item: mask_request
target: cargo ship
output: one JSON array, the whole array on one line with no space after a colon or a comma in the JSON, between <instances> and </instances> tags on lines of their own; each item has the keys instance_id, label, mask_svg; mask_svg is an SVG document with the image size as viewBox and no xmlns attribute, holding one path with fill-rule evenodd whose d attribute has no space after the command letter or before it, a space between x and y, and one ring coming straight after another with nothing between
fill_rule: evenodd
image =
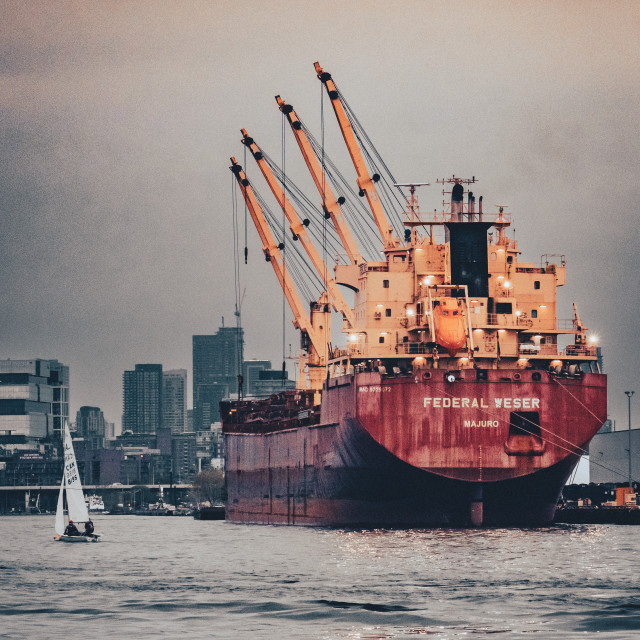
<instances>
[{"instance_id":1,"label":"cargo ship","mask_svg":"<svg viewBox=\"0 0 640 640\"><path fill-rule=\"evenodd\" d=\"M384 259L364 259L343 210L345 195L336 196L326 173L328 163L291 106L276 96L319 192L322 214L338 235L346 259L330 271L309 237L310 219L301 219L268 158L244 129L243 140L288 220L291 232L324 283L319 297L304 305L287 266L284 243L277 240L256 190L235 158L230 167L262 242L265 257L277 276L302 338L296 388L262 399L241 396L221 402L228 503L225 517L232 522L343 527L534 526L552 523L560 491L606 418L606 377L600 370L598 350L573 304L573 318L557 318L556 288L565 285L565 257L545 254L539 264L521 261L517 243L508 233L512 218L503 205L488 213L470 189L479 180L453 176L436 181L442 185L443 209L426 214L420 210L416 184L393 184L404 196L403 229L396 233L380 192L381 176L369 167L370 156L362 148L367 137L356 135L353 115L330 75L316 63L316 72L326 91L357 174L356 193L368 207ZM332 311L342 315L345 346L333 347L330 336ZM343 294L343 287L351 292L351 304Z\"/></svg>"}]
</instances>

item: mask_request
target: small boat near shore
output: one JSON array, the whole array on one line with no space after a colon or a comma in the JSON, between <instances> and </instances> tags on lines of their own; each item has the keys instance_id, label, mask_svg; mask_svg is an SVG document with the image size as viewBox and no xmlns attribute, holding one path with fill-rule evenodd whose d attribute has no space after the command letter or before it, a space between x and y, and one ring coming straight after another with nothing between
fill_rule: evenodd
<instances>
[{"instance_id":1,"label":"small boat near shore","mask_svg":"<svg viewBox=\"0 0 640 640\"><path fill-rule=\"evenodd\" d=\"M202 507L194 510L193 515L194 519L199 520L225 520L225 512L226 510L224 505L214 505L216 506Z\"/></svg>"}]
</instances>

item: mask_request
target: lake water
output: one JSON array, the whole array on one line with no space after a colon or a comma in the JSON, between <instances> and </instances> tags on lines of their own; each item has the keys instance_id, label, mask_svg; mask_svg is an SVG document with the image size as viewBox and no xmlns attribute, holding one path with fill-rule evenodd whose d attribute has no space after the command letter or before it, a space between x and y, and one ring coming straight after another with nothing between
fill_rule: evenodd
<instances>
[{"instance_id":1,"label":"lake water","mask_svg":"<svg viewBox=\"0 0 640 640\"><path fill-rule=\"evenodd\" d=\"M97 516L95 529L104 536L99 544L66 544L53 541L53 516L0 516L0 637L9 639L90 638L139 638L364 639L473 638L497 634L501 637L574 638L594 636L620 639L640 637L640 527L567 525L538 529L363 531L236 525L220 521L198 521L185 517Z\"/></svg>"}]
</instances>

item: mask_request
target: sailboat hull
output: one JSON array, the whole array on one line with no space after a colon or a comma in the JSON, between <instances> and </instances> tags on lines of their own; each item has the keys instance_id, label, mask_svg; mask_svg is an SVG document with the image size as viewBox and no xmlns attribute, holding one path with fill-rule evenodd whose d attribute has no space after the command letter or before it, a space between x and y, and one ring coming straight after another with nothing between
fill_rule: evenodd
<instances>
[{"instance_id":1,"label":"sailboat hull","mask_svg":"<svg viewBox=\"0 0 640 640\"><path fill-rule=\"evenodd\" d=\"M59 536L54 536L54 540L64 542L74 543L85 542L98 542L98 537L90 537L82 535L74 536L61 535Z\"/></svg>"}]
</instances>

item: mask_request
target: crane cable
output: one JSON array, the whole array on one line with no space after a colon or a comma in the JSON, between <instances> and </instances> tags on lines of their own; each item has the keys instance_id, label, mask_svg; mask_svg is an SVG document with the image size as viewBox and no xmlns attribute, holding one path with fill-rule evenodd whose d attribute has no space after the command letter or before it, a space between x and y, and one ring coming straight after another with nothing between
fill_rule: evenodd
<instances>
[{"instance_id":1,"label":"crane cable","mask_svg":"<svg viewBox=\"0 0 640 640\"><path fill-rule=\"evenodd\" d=\"M288 191L288 198L293 204L295 209L304 212L310 219L321 219L324 217L319 210L290 178L287 179ZM332 227L327 227L327 244L332 251L339 253L341 245L338 235ZM282 181L283 174L280 168L267 154L263 152L263 158L274 174L276 178ZM308 228L309 234L313 235L317 242L322 244L322 230L316 231L321 225L310 225Z\"/></svg>"},{"instance_id":2,"label":"crane cable","mask_svg":"<svg viewBox=\"0 0 640 640\"><path fill-rule=\"evenodd\" d=\"M355 113L348 103L339 89L336 84L336 90L345 109L345 112L353 128L355 136L359 143L364 156L366 157L370 165L378 172L378 164L384 169L379 173L386 173L392 184L397 182L393 175L357 117ZM402 229L402 218L397 209L393 204L391 200L392 196L402 211L404 205L398 197L390 187L389 180L384 179L385 188L383 195L387 202L387 212L390 216L392 226L399 224ZM370 147L378 162L372 156L369 152ZM402 194L402 189L398 187L398 191Z\"/></svg>"},{"instance_id":3,"label":"crane cable","mask_svg":"<svg viewBox=\"0 0 640 640\"><path fill-rule=\"evenodd\" d=\"M286 260L287 256L286 247L286 217L285 213L286 199L286 175L285 124L286 116L282 112L281 124L281 152L282 162L281 160L282 170L281 186L282 192L282 245L283 267L283 275L286 274ZM282 387L285 387L286 355L286 297L283 288L282 307L282 374L281 379Z\"/></svg>"},{"instance_id":4,"label":"crane cable","mask_svg":"<svg viewBox=\"0 0 640 640\"><path fill-rule=\"evenodd\" d=\"M325 150L324 157L325 174L329 179L335 191L342 193L346 201L341 207L344 212L345 208L351 213L344 219L349 219L358 240L367 250L371 252L371 256L377 256L378 252L377 243L378 233L370 213L370 209L364 205L349 182L340 171ZM316 156L320 160L322 156L322 145L315 138L310 130L302 122L302 126Z\"/></svg>"}]
</instances>

